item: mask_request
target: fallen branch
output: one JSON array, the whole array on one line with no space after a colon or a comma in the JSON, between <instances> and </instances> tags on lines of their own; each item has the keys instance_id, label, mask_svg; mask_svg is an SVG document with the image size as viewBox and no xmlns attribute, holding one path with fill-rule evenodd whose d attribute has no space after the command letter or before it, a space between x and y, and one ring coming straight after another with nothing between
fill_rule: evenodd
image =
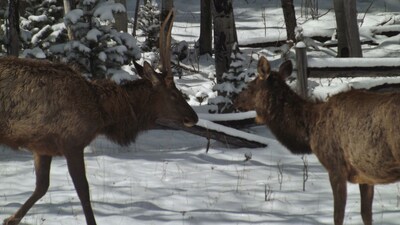
<instances>
[{"instance_id":1,"label":"fallen branch","mask_svg":"<svg viewBox=\"0 0 400 225\"><path fill-rule=\"evenodd\" d=\"M256 115L255 111L251 111L249 112L234 113L214 114L202 113L198 114L199 118L213 122L217 124L237 129L241 129L251 127L255 125L255 119Z\"/></svg>"},{"instance_id":2,"label":"fallen branch","mask_svg":"<svg viewBox=\"0 0 400 225\"><path fill-rule=\"evenodd\" d=\"M253 148L262 148L268 146L268 140L265 138L228 127L218 124L206 120L200 119L197 125L191 127L187 127L183 125L179 125L171 123L165 122L163 123L159 122L159 125L170 128L175 129L181 130L210 139L213 139L229 145L240 147Z\"/></svg>"}]
</instances>

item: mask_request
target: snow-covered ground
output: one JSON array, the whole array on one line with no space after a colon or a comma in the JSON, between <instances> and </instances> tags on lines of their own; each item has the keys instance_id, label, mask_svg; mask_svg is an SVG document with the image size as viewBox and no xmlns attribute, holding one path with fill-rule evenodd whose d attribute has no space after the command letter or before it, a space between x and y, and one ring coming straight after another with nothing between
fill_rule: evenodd
<instances>
[{"instance_id":1,"label":"snow-covered ground","mask_svg":"<svg viewBox=\"0 0 400 225\"><path fill-rule=\"evenodd\" d=\"M291 154L272 137L266 128L260 126L250 130L266 138L269 142L268 148L252 149L227 147L214 141L206 154L206 139L179 131L153 130L140 135L136 143L127 148L118 147L100 138L87 148L86 159L87 174L91 189L92 202L98 224L205 224L332 224L333 201L327 174L313 155L301 156ZM22 224L59 224L66 225L85 224L84 216L66 167L64 158L55 158L52 165L50 189L46 196L35 205L24 219ZM35 183L32 159L30 153L0 150L1 169L0 202L0 214L2 219L14 212L29 195ZM374 224L398 224L400 189L399 183L383 186L377 186L374 204ZM357 185L349 185L345 224L361 224L361 218L359 213L360 203ZM304 161L308 166L308 179L305 183L305 191L303 191L303 175ZM245 161L245 155L252 157L249 161Z\"/></svg>"},{"instance_id":2,"label":"snow-covered ground","mask_svg":"<svg viewBox=\"0 0 400 225\"><path fill-rule=\"evenodd\" d=\"M135 143L128 147L119 147L99 137L86 150L86 166L95 216L99 225L134 224L169 224L173 225L188 224L325 224L333 224L333 198L327 174L314 155L293 155L277 142L266 127L258 126L244 130L260 137L269 147L259 149L237 148L228 144L212 141L210 149L206 154L207 139L180 131L162 130L151 130L140 135ZM66 167L64 158L55 158L52 163L51 184L48 193L29 212L21 224L43 225L50 224L85 224L83 212ZM4 146L0 151L0 221L15 212L29 196L35 185L35 180L32 157L28 152L10 150ZM243 42L284 37L283 21L279 1L252 0L248 1L238 0L234 4L237 23L239 40ZM399 224L400 182L388 185L381 185L376 187L373 211L375 224ZM215 94L211 92L212 82L207 76L214 71L213 60L209 58L201 58L199 64L201 73L187 74L181 80L176 80L177 86L191 97L190 102L199 113L205 113L204 103L200 104L194 96L200 91L210 96ZM178 14L173 31L174 40L195 41L198 37L199 1L175 1ZM323 99L332 94L354 87L360 88L387 82L382 78L348 78L344 79L310 79L311 94L315 97ZM400 8L397 0L387 0L377 8L373 6L366 16L363 27L373 26L390 17L398 17ZM345 224L361 224L359 191L357 185L349 184ZM316 21L299 18L305 31L309 32L327 30L334 27L334 17L331 12ZM390 44L364 49L369 57L400 56L400 43L392 38ZM250 63L250 59L261 49L244 49L250 67L255 67L255 62ZM261 16L263 10L267 15L267 37L264 36L264 27ZM330 1L321 1L320 14L329 9ZM370 1L359 0L360 13L366 9ZM279 58L272 54L273 49L263 49L271 60ZM304 164L308 169L308 179L304 182ZM389 82L396 82L399 78L389 78ZM300 16L300 8L296 8ZM382 41L384 37L377 37Z\"/></svg>"}]
</instances>

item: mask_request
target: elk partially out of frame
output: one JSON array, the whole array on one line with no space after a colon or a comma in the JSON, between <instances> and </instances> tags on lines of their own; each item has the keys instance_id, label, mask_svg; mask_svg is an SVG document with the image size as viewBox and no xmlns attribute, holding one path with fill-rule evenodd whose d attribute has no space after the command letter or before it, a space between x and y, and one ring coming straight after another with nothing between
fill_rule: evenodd
<instances>
[{"instance_id":1,"label":"elk partially out of frame","mask_svg":"<svg viewBox=\"0 0 400 225\"><path fill-rule=\"evenodd\" d=\"M339 225L343 224L347 194L347 181L359 184L361 196L361 213L364 224L372 225L372 206L375 184L386 184L400 180L400 126L397 122L400 117L400 94L390 93L375 93L357 90L353 90L332 96L327 102L314 103L303 99L290 89L284 79L292 73L292 65L289 60L280 66L279 72L271 71L270 65L266 58L261 57L258 64L258 77L250 83L247 89L242 92L236 100L235 104L238 109L245 110L257 110L257 121L267 125L275 135L277 139L293 153L298 154L314 153L328 172L334 199L334 224Z\"/></svg>"},{"instance_id":2,"label":"elk partially out of frame","mask_svg":"<svg viewBox=\"0 0 400 225\"><path fill-rule=\"evenodd\" d=\"M92 225L96 224L90 201L88 184L85 173L84 156L84 149L97 135L102 134L118 144L127 145L135 140L138 133L150 128L158 121L166 121L191 126L197 123L198 119L197 115L187 103L174 84L168 61L163 59L163 74L157 74L147 62L139 69L143 79L128 82L122 85L118 85L110 81L89 82L78 73L64 64L43 61L5 57L0 59L0 142L16 149L21 148L27 149L33 153L36 176L36 188L30 197L15 214L4 220L5 225L18 225L28 211L48 190L50 165L53 156L65 156L67 163L68 169L82 205L87 224ZM173 16L172 10L162 27L161 34L168 23L168 34L160 37L170 36ZM169 55L170 39L161 38L163 55Z\"/></svg>"}]
</instances>

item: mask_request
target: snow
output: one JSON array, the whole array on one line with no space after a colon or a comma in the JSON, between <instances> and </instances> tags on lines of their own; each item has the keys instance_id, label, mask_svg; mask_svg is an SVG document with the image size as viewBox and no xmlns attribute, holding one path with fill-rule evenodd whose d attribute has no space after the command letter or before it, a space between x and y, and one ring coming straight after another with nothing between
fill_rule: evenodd
<instances>
[{"instance_id":1,"label":"snow","mask_svg":"<svg viewBox=\"0 0 400 225\"><path fill-rule=\"evenodd\" d=\"M86 36L86 39L90 41L96 42L98 41L98 37L102 35L102 32L95 28L92 28L94 29L89 30Z\"/></svg>"},{"instance_id":2,"label":"snow","mask_svg":"<svg viewBox=\"0 0 400 225\"><path fill-rule=\"evenodd\" d=\"M48 20L47 16L45 15L40 15L38 16L32 15L27 18L32 21L40 22Z\"/></svg>"},{"instance_id":3,"label":"snow","mask_svg":"<svg viewBox=\"0 0 400 225\"><path fill-rule=\"evenodd\" d=\"M22 54L22 56L27 57L31 56L32 57L33 55L33 58L44 59L46 58L46 56L42 49L38 47L36 47L32 49L26 49Z\"/></svg>"},{"instance_id":4,"label":"snow","mask_svg":"<svg viewBox=\"0 0 400 225\"><path fill-rule=\"evenodd\" d=\"M71 10L64 18L66 24L69 25L70 23L75 24L77 23L79 19L83 16L83 10L79 9L73 9L75 10Z\"/></svg>"},{"instance_id":5,"label":"snow","mask_svg":"<svg viewBox=\"0 0 400 225\"><path fill-rule=\"evenodd\" d=\"M304 42L300 41L301 42L296 43L296 48L306 48L306 46Z\"/></svg>"},{"instance_id":6,"label":"snow","mask_svg":"<svg viewBox=\"0 0 400 225\"><path fill-rule=\"evenodd\" d=\"M42 29L32 36L32 38L31 42L34 44L38 43L40 40L42 35L50 30L51 30L51 26L49 25L47 25L42 28Z\"/></svg>"},{"instance_id":7,"label":"snow","mask_svg":"<svg viewBox=\"0 0 400 225\"><path fill-rule=\"evenodd\" d=\"M101 61L105 62L107 58L107 54L106 53L102 51L102 53L101 51L98 55L98 57Z\"/></svg>"},{"instance_id":8,"label":"snow","mask_svg":"<svg viewBox=\"0 0 400 225\"><path fill-rule=\"evenodd\" d=\"M111 47L107 49L107 52L116 52L120 54L121 55L128 50L126 46L122 45L117 46Z\"/></svg>"},{"instance_id":9,"label":"snow","mask_svg":"<svg viewBox=\"0 0 400 225\"><path fill-rule=\"evenodd\" d=\"M118 69L108 69L107 72L108 73L112 75L110 79L119 84L120 83L123 81L130 80L132 80L132 74L131 74L126 70L122 69L116 70Z\"/></svg>"},{"instance_id":10,"label":"snow","mask_svg":"<svg viewBox=\"0 0 400 225\"><path fill-rule=\"evenodd\" d=\"M116 37L119 37L123 44L127 46L127 47L131 49L136 48L137 44L136 39L134 38L130 35L126 33L119 33L117 34L119 35L115 34Z\"/></svg>"},{"instance_id":11,"label":"snow","mask_svg":"<svg viewBox=\"0 0 400 225\"><path fill-rule=\"evenodd\" d=\"M120 3L114 3L114 1L108 1L103 3L98 7L96 8L93 14L95 16L100 18L100 20L105 21L114 21L114 18L113 13L124 12L125 12L125 7Z\"/></svg>"},{"instance_id":12,"label":"snow","mask_svg":"<svg viewBox=\"0 0 400 225\"><path fill-rule=\"evenodd\" d=\"M211 140L210 150L206 153L207 139L180 131L170 130L152 130L140 134L136 142L124 148L111 143L101 136L96 139L85 150L86 171L90 186L92 202L97 223L110 225L123 224L163 225L190 224L204 225L259 224L305 225L333 224L333 197L327 173L314 155L293 155L275 139L266 126L256 126L239 131L216 124L217 121L254 118L256 112L222 115L208 114L210 107L196 98L211 98L216 96L212 90L215 67L211 58L202 57L192 64L201 72L186 74L175 82L177 87L189 96L192 105L199 114L199 125L268 144L266 148L251 149L239 148ZM20 224L67 225L86 224L80 203L67 170L65 159L57 156L52 162L50 190L25 216ZM31 153L23 151L14 151L2 146L0 150L0 221L15 212L29 196L35 185L35 177ZM284 40L286 36L279 1L252 0L248 1L234 1L235 13L240 44ZM349 66L360 65L382 65L391 66L399 64L400 40L397 36L389 38L374 37L381 45L363 49L366 56L375 59L333 59L323 51L309 50L310 57L309 64L322 66L337 65ZM385 83L399 83L399 77L381 78L368 78L309 79L310 93L314 98L324 100L336 93L356 88L366 88ZM400 183L375 186L375 197L373 206L374 224L398 225L400 198ZM178 41L186 40L191 46L198 38L199 0L175 1L177 15L173 30L173 38ZM366 16L363 26L366 34L375 26L396 13L384 12L384 3L387 10L400 11L398 0L376 1ZM318 20L298 18L303 28L304 36L325 33L329 38L333 33L334 15L330 12ZM357 185L349 184L345 220L345 224L361 224L359 191ZM248 67L255 70L259 54L264 54L271 60L271 64L275 70L281 62L281 48L243 49ZM87 52L91 50L78 42L73 42L68 45L56 45L51 48L59 52L69 48L78 48ZM109 71L115 75L111 78L117 82L134 77L126 71ZM66 19L74 24L83 14L82 10L73 10ZM308 178L303 192L303 169L306 162L308 167ZM370 1L358 0L359 12L364 12ZM320 6L324 12L331 7L331 1L319 1ZM267 12L267 30L263 26L261 11ZM143 56L153 62L156 55L144 52ZM98 57L105 62L107 56L103 51ZM84 0L85 4L93 4L95 0ZM398 16L393 16L392 21L399 20ZM314 56L327 58L322 61ZM97 35L88 36L94 40ZM134 41L127 38L120 37L124 40ZM297 11L300 16L300 6Z\"/></svg>"},{"instance_id":13,"label":"snow","mask_svg":"<svg viewBox=\"0 0 400 225\"><path fill-rule=\"evenodd\" d=\"M92 4L96 3L97 0L83 0L83 5L92 5Z\"/></svg>"},{"instance_id":14,"label":"snow","mask_svg":"<svg viewBox=\"0 0 400 225\"><path fill-rule=\"evenodd\" d=\"M80 52L84 52L89 53L91 51L90 48L89 48L81 43L82 42L76 41L72 41L68 42L68 43L64 45L64 51L71 51L73 49L79 49Z\"/></svg>"},{"instance_id":15,"label":"snow","mask_svg":"<svg viewBox=\"0 0 400 225\"><path fill-rule=\"evenodd\" d=\"M375 67L382 66L389 67L400 66L400 60L397 58L343 58L308 58L308 63L309 67L316 68L323 68L328 67L333 65L336 67L356 67L369 67Z\"/></svg>"},{"instance_id":16,"label":"snow","mask_svg":"<svg viewBox=\"0 0 400 225\"><path fill-rule=\"evenodd\" d=\"M213 121L224 121L241 120L255 118L256 114L256 112L254 111L250 111L248 112L234 113L216 114L202 113L198 113L199 118L206 120Z\"/></svg>"},{"instance_id":17,"label":"snow","mask_svg":"<svg viewBox=\"0 0 400 225\"><path fill-rule=\"evenodd\" d=\"M224 126L222 126L216 123L207 120L201 119L200 118L197 124L197 125L204 128L211 129L220 132L230 135L234 136L238 136L250 141L253 141L261 143L267 145L269 144L269 139L256 135L241 131L231 128Z\"/></svg>"}]
</instances>

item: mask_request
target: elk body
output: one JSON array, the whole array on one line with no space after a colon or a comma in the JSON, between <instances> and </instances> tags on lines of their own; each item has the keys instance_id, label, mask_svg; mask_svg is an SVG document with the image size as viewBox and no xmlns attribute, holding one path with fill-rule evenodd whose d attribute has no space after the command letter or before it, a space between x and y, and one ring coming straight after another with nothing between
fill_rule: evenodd
<instances>
[{"instance_id":1,"label":"elk body","mask_svg":"<svg viewBox=\"0 0 400 225\"><path fill-rule=\"evenodd\" d=\"M32 195L20 208L17 212L4 221L4 225L13 225L18 224L28 211L48 190L50 165L53 156L65 156L69 172L83 208L87 224L92 225L96 224L90 201L88 184L85 173L84 158L84 148L98 135L103 134L113 141L121 145L127 145L135 140L138 133L152 127L157 122L165 121L191 126L198 122L198 116L187 103L175 86L168 65L164 65L163 75L157 74L149 64L145 63L143 68L139 67L143 78L135 81L129 81L121 86L109 81L89 82L78 73L64 64L35 60L4 57L0 59L0 143L16 148L25 148L33 153L36 176L36 187Z\"/></svg>"},{"instance_id":2,"label":"elk body","mask_svg":"<svg viewBox=\"0 0 400 225\"><path fill-rule=\"evenodd\" d=\"M400 180L400 126L397 122L400 117L400 94L390 93L373 93L365 91L353 90L332 96L327 102L313 103L303 99L290 89L284 79L292 73L292 63L288 61L282 64L278 72L271 71L270 65L266 58L261 57L258 64L258 76L238 97L235 102L236 108L244 110L257 110L257 121L267 125L279 141L293 153L298 154L307 154L314 153L328 172L334 199L334 224L339 225L343 224L347 194L347 182L359 184L361 199L361 213L364 224L368 225L372 224L372 205L374 193L374 185L391 183Z\"/></svg>"}]
</instances>

